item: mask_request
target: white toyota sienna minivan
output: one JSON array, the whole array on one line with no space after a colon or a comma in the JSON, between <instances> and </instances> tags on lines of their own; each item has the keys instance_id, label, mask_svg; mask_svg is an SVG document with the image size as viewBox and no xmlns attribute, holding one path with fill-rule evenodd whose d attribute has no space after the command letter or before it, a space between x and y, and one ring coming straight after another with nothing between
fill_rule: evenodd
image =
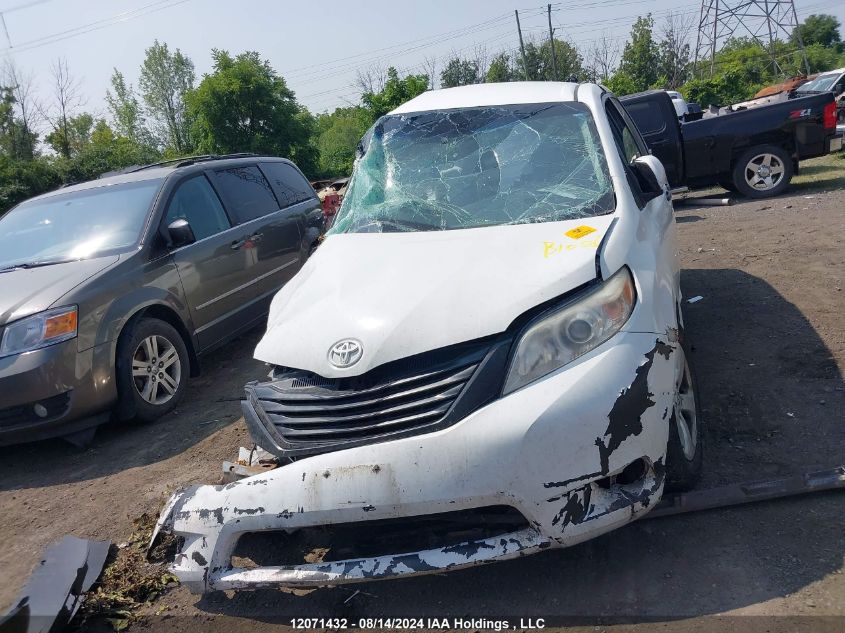
<instances>
[{"instance_id":1,"label":"white toyota sienna minivan","mask_svg":"<svg viewBox=\"0 0 845 633\"><path fill-rule=\"evenodd\" d=\"M378 120L360 143L354 174L333 228L313 257L277 295L255 357L273 366L269 381L247 385L244 413L255 443L276 456L277 468L224 486L195 486L173 496L160 524L183 539L174 572L194 591L251 588L267 584L322 585L444 571L575 544L635 520L656 504L667 484L681 490L694 484L701 464L701 424L684 340L675 221L665 173L614 96L596 84L538 83L481 84L426 92ZM244 567L231 562L242 535L270 533L275 558ZM325 543L317 557L296 547L320 539Z\"/></svg>"}]
</instances>

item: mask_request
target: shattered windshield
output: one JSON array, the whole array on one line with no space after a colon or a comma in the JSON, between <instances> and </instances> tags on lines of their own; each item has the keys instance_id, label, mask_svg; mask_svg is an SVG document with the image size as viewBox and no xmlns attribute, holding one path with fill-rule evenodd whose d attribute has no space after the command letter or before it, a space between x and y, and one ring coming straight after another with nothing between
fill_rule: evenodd
<instances>
[{"instance_id":1,"label":"shattered windshield","mask_svg":"<svg viewBox=\"0 0 845 633\"><path fill-rule=\"evenodd\" d=\"M612 212L614 204L611 180L594 121L587 107L579 102L494 106L393 115L382 117L365 136L350 186L330 233L446 230L507 224L546 222L589 217Z\"/></svg>"}]
</instances>

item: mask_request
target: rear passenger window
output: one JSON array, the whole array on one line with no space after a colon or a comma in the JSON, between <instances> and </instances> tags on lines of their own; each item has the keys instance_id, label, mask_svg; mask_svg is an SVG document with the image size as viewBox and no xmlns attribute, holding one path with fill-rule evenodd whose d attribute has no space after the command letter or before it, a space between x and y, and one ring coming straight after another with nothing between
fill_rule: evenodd
<instances>
[{"instance_id":1,"label":"rear passenger window","mask_svg":"<svg viewBox=\"0 0 845 633\"><path fill-rule=\"evenodd\" d=\"M184 219L188 221L196 239L200 240L206 238L230 228L229 220L221 203L213 189L204 175L199 175L179 184L170 202L165 218L165 227L178 219Z\"/></svg>"},{"instance_id":2,"label":"rear passenger window","mask_svg":"<svg viewBox=\"0 0 845 633\"><path fill-rule=\"evenodd\" d=\"M278 210L279 206L277 201L269 184L259 169L254 165L227 168L216 171L217 183L234 217L235 222L239 224L248 222Z\"/></svg>"},{"instance_id":3,"label":"rear passenger window","mask_svg":"<svg viewBox=\"0 0 845 633\"><path fill-rule=\"evenodd\" d=\"M292 165L282 162L261 163L261 168L270 181L282 208L314 198L314 190L305 178Z\"/></svg>"}]
</instances>

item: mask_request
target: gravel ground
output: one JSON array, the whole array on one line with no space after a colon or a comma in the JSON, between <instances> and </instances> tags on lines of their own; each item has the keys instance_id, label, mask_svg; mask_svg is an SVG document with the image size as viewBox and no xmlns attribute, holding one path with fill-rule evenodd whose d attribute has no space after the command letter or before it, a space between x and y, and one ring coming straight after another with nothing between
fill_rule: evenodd
<instances>
[{"instance_id":1,"label":"gravel ground","mask_svg":"<svg viewBox=\"0 0 845 633\"><path fill-rule=\"evenodd\" d=\"M488 619L567 618L568 623L599 631L615 623L614 629L708 631L734 627L749 631L841 630L845 627L844 494L826 494L636 523L582 545L513 561L444 575L369 584L299 595L273 590L195 597L179 586L149 605L131 630L265 631L296 617L483 617ZM700 206L701 193L676 204L684 269L682 279L685 295L704 297L684 309L704 407L706 452L702 488L826 468L845 463L845 331L841 316L845 311L845 160L835 157L809 163L789 194L769 201L748 201L728 207ZM221 462L249 440L237 405L243 383L267 373L250 355L261 333L255 331L214 354L178 412L150 425L114 425L101 429L89 449L79 450L57 440L0 450L0 609L9 606L46 545L67 533L119 543L132 537L133 520L145 513L154 514L172 490L186 483L216 482Z\"/></svg>"}]
</instances>

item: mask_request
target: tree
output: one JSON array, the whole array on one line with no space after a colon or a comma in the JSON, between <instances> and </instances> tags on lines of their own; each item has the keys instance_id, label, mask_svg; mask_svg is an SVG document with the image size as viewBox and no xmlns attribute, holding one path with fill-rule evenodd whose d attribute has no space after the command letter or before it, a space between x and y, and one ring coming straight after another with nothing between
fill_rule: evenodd
<instances>
[{"instance_id":1,"label":"tree","mask_svg":"<svg viewBox=\"0 0 845 633\"><path fill-rule=\"evenodd\" d=\"M2 73L3 78L0 84L8 86L14 100L15 118L17 125L15 148L14 155L22 160L28 160L33 158L37 152L38 133L37 129L38 119L38 106L34 96L33 79L32 74L21 71L10 56L7 60Z\"/></svg>"},{"instance_id":2,"label":"tree","mask_svg":"<svg viewBox=\"0 0 845 633\"><path fill-rule=\"evenodd\" d=\"M575 47L562 40L554 39L554 64L552 60L552 48L550 40L544 41L539 48L540 66L537 71L538 78L548 81L564 81L574 76L579 80L584 79L586 74L582 56ZM555 77L555 68L558 73Z\"/></svg>"},{"instance_id":3,"label":"tree","mask_svg":"<svg viewBox=\"0 0 845 633\"><path fill-rule=\"evenodd\" d=\"M317 148L319 152L319 174L328 177L347 175L351 172L355 157L355 151L358 143L372 123L370 113L364 108L358 106L346 108L337 108L332 114L321 114L316 117Z\"/></svg>"},{"instance_id":4,"label":"tree","mask_svg":"<svg viewBox=\"0 0 845 633\"><path fill-rule=\"evenodd\" d=\"M453 57L447 64L440 76L440 80L442 88L447 88L472 84L479 83L481 79L478 64L474 61L457 57Z\"/></svg>"},{"instance_id":5,"label":"tree","mask_svg":"<svg viewBox=\"0 0 845 633\"><path fill-rule=\"evenodd\" d=\"M797 26L792 35L793 43L798 43L798 36L805 46L816 44L826 47L834 47L839 51L841 48L841 39L839 31L840 24L837 18L831 15L821 14L815 14L807 17L802 23Z\"/></svg>"},{"instance_id":6,"label":"tree","mask_svg":"<svg viewBox=\"0 0 845 633\"><path fill-rule=\"evenodd\" d=\"M244 52L234 57L226 51L214 49L212 55L214 61L212 72L204 76L197 88L186 95L188 114L192 122L192 137L199 151L211 153L251 152L284 156L295 160L306 173L314 170L315 155L310 139L314 124L313 119L298 103L285 81L257 52Z\"/></svg>"},{"instance_id":7,"label":"tree","mask_svg":"<svg viewBox=\"0 0 845 633\"><path fill-rule=\"evenodd\" d=\"M126 83L123 74L115 68L111 78L112 89L106 92L106 100L116 132L121 135L138 144L149 145L151 141L151 136L146 126L141 105L131 85Z\"/></svg>"},{"instance_id":8,"label":"tree","mask_svg":"<svg viewBox=\"0 0 845 633\"><path fill-rule=\"evenodd\" d=\"M75 113L84 103L81 90L81 83L70 72L65 59L59 58L51 67L52 92L53 104L49 109L42 110L42 114L52 128L51 136L53 141L48 140L56 152L69 159L72 153L71 140L73 133L69 128L69 123Z\"/></svg>"},{"instance_id":9,"label":"tree","mask_svg":"<svg viewBox=\"0 0 845 633\"><path fill-rule=\"evenodd\" d=\"M666 15L662 30L662 39L659 44L659 72L664 88L673 90L677 90L687 79L690 61L690 49L689 38L693 25L691 16L684 17L670 12Z\"/></svg>"},{"instance_id":10,"label":"tree","mask_svg":"<svg viewBox=\"0 0 845 633\"><path fill-rule=\"evenodd\" d=\"M428 89L429 79L426 74L410 75L400 79L397 71L394 67L390 67L387 72L387 77L383 89L377 92L365 92L361 97L363 105L367 109L374 120L386 114L400 105L424 92Z\"/></svg>"},{"instance_id":11,"label":"tree","mask_svg":"<svg viewBox=\"0 0 845 633\"><path fill-rule=\"evenodd\" d=\"M146 50L139 81L140 91L160 145L179 154L184 154L192 151L189 133L190 124L185 103L185 95L193 89L195 78L194 63L177 49L174 53L170 53L167 44L162 44L155 40L153 45Z\"/></svg>"},{"instance_id":12,"label":"tree","mask_svg":"<svg viewBox=\"0 0 845 633\"><path fill-rule=\"evenodd\" d=\"M491 83L496 82L507 82L516 80L516 72L512 66L510 57L506 52L501 52L492 59L485 77L485 82Z\"/></svg>"},{"instance_id":13,"label":"tree","mask_svg":"<svg viewBox=\"0 0 845 633\"><path fill-rule=\"evenodd\" d=\"M88 113L81 114L67 118L61 127L55 129L45 137L45 141L58 153L64 158L69 159L79 154L91 140L91 135L94 125L94 117Z\"/></svg>"},{"instance_id":14,"label":"tree","mask_svg":"<svg viewBox=\"0 0 845 633\"><path fill-rule=\"evenodd\" d=\"M588 54L588 70L591 80L606 83L610 78L615 68L619 55L618 47L613 44L613 41L607 34L603 34L600 38L595 41Z\"/></svg>"},{"instance_id":15,"label":"tree","mask_svg":"<svg viewBox=\"0 0 845 633\"><path fill-rule=\"evenodd\" d=\"M658 83L661 57L659 46L653 35L654 21L650 13L646 17L638 17L632 28L630 40L624 46L618 71L629 80L638 91L649 89Z\"/></svg>"}]
</instances>

